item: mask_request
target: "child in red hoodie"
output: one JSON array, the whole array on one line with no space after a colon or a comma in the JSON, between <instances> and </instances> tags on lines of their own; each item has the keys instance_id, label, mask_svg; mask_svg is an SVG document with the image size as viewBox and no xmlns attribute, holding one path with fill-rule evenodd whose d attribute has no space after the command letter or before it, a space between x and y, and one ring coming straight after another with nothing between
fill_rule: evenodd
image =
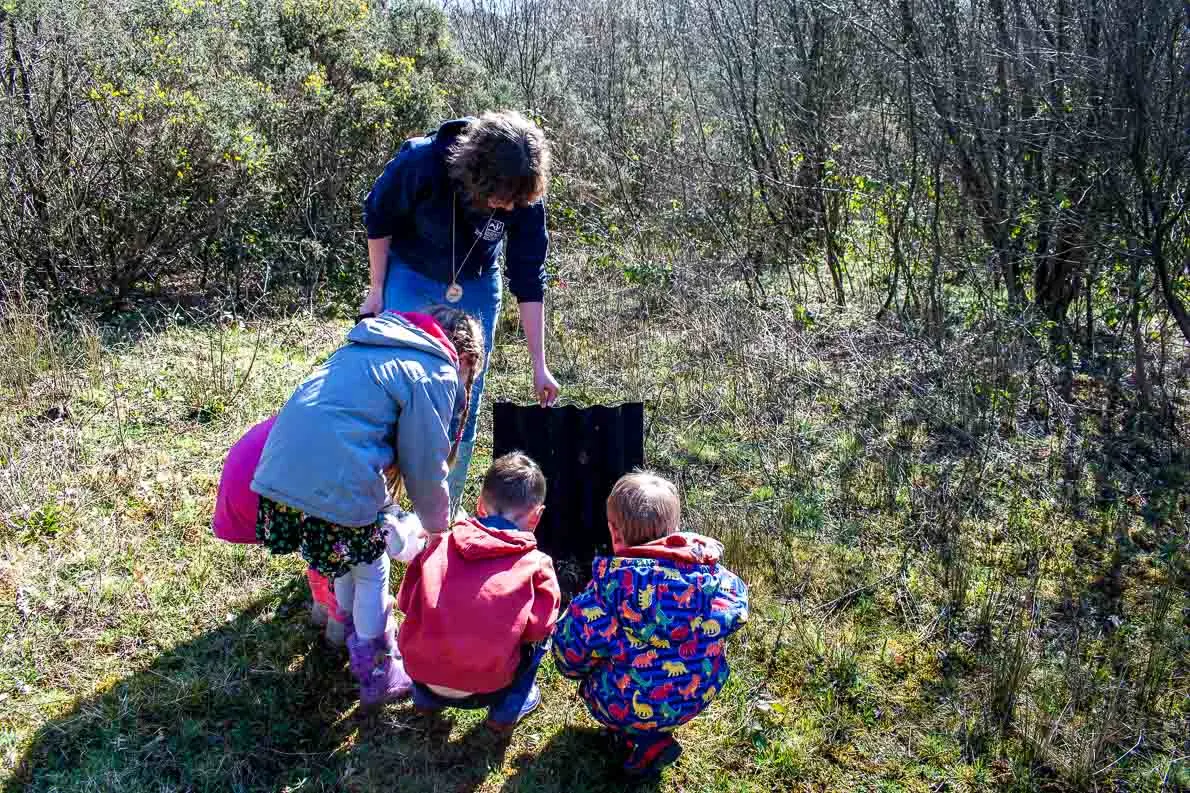
<instances>
[{"instance_id":1,"label":"child in red hoodie","mask_svg":"<svg viewBox=\"0 0 1190 793\"><path fill-rule=\"evenodd\" d=\"M398 597L398 608L406 615L398 634L407 673L413 679L413 705L423 714L448 707L488 709L487 726L504 734L539 705L541 697L534 677L547 650L560 605L560 591L551 559L537 548L534 533L544 509L546 482L540 467L524 454L513 453L497 459L486 473L476 511L477 518L457 522L449 533L431 537L424 551L408 566Z\"/></svg>"}]
</instances>

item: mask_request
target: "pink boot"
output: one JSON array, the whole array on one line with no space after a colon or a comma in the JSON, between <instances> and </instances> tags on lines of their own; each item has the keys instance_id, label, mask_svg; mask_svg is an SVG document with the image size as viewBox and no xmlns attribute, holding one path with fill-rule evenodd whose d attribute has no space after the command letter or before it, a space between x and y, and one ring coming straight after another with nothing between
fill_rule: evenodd
<instances>
[{"instance_id":1,"label":"pink boot","mask_svg":"<svg viewBox=\"0 0 1190 793\"><path fill-rule=\"evenodd\" d=\"M340 609L330 580L311 568L307 568L307 578L313 598L311 610L311 619L316 625L325 626L325 639L329 644L340 647L345 645L348 630L347 623L350 618Z\"/></svg>"},{"instance_id":2,"label":"pink boot","mask_svg":"<svg viewBox=\"0 0 1190 793\"><path fill-rule=\"evenodd\" d=\"M410 694L412 685L397 651L395 640L390 629L379 637L365 640L353 632L347 634L347 645L350 656L350 669L360 685L360 699L362 707L369 707L402 699Z\"/></svg>"}]
</instances>

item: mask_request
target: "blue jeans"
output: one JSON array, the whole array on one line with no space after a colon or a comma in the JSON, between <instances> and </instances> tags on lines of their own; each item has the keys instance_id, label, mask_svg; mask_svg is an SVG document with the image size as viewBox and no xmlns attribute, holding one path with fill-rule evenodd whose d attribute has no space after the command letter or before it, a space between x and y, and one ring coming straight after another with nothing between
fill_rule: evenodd
<instances>
[{"instance_id":1,"label":"blue jeans","mask_svg":"<svg viewBox=\"0 0 1190 793\"><path fill-rule=\"evenodd\" d=\"M488 719L503 724L512 724L516 723L534 687L539 666L550 648L550 639L535 644L522 646L522 659L512 683L504 689L486 694L476 694L460 699L453 699L439 695L418 682L413 681L413 702L416 707L436 710L448 707L467 709L488 708Z\"/></svg>"},{"instance_id":2,"label":"blue jeans","mask_svg":"<svg viewBox=\"0 0 1190 793\"><path fill-rule=\"evenodd\" d=\"M459 303L451 304L445 300L445 291L448 285L427 277L409 268L395 258L390 257L383 292L384 309L403 312L422 311L434 305L445 305L465 311L480 323L484 334L485 355L481 369L472 389L469 415L458 450L455 464L447 478L453 510L459 508L474 448L479 409L502 300L502 278L500 268L494 268L476 279L459 281L464 291ZM457 423L452 422L451 430L452 438L457 430Z\"/></svg>"}]
</instances>

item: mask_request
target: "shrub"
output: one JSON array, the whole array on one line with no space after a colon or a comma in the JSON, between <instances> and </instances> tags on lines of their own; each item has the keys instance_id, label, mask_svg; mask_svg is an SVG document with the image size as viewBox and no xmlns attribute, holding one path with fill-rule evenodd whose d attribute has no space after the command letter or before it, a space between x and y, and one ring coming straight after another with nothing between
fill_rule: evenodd
<instances>
[{"instance_id":1,"label":"shrub","mask_svg":"<svg viewBox=\"0 0 1190 793\"><path fill-rule=\"evenodd\" d=\"M404 137L425 130L445 112L446 84L461 62L452 49L441 11L411 1L390 6L335 0L118 0L72 7L32 1L5 11L5 73L15 75L0 109L6 195L0 203L0 262L22 287L42 290L58 301L88 296L118 303L139 292L175 284L228 294L241 304L277 287L295 287L311 302L320 286L362 283L359 205L371 182Z\"/></svg>"}]
</instances>

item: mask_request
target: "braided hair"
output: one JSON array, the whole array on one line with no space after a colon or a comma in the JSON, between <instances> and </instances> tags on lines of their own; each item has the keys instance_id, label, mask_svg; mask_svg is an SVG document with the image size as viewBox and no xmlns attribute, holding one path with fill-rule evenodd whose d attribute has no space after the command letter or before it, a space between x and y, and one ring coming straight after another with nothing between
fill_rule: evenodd
<instances>
[{"instance_id":1,"label":"braided hair","mask_svg":"<svg viewBox=\"0 0 1190 793\"><path fill-rule=\"evenodd\" d=\"M485 356L485 342L482 327L474 318L460 310L441 305L430 308L427 312L438 324L454 346L459 358L458 368L460 381L464 390L464 397L459 417L460 434L453 439L448 463L453 466L457 454L462 429L466 424L469 417L473 387L482 369Z\"/></svg>"}]
</instances>

